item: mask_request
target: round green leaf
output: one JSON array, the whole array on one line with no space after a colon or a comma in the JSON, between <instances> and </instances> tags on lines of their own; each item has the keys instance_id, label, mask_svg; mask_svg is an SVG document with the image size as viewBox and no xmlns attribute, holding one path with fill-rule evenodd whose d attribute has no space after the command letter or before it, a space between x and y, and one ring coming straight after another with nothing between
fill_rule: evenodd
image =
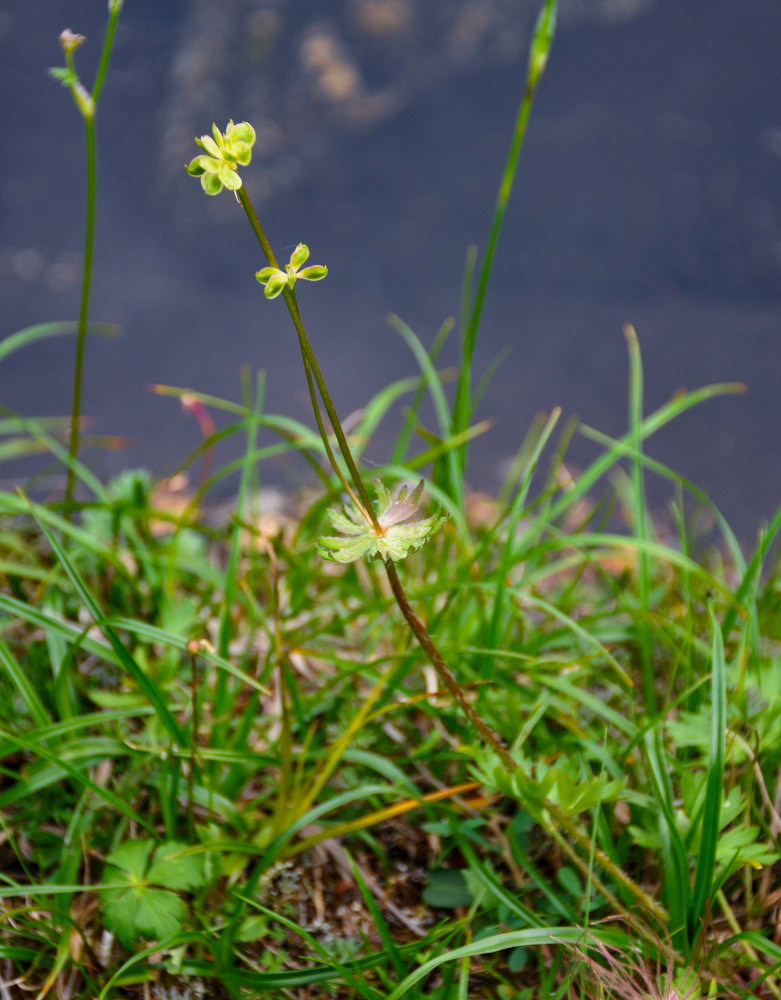
<instances>
[{"instance_id":1,"label":"round green leaf","mask_svg":"<svg viewBox=\"0 0 781 1000\"><path fill-rule=\"evenodd\" d=\"M439 908L451 909L472 904L472 896L468 889L462 872L454 869L440 869L429 872L429 883L423 893L423 899L430 905Z\"/></svg>"}]
</instances>

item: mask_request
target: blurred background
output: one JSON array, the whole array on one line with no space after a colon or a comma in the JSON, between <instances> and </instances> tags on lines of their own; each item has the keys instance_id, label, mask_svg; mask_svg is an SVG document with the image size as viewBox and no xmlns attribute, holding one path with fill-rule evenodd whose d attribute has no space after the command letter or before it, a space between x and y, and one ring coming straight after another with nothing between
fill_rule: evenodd
<instances>
[{"instance_id":1,"label":"blurred background","mask_svg":"<svg viewBox=\"0 0 781 1000\"><path fill-rule=\"evenodd\" d=\"M414 360L385 317L397 312L428 345L445 317L457 314L466 249L484 244L525 78L527 47L539 0L126 0L98 113L98 217L92 319L121 324L121 339L88 341L84 408L94 431L127 437L124 450L93 452L89 461L103 477L138 464L167 475L200 440L197 425L175 401L152 394L150 383L166 383L239 400L241 365L267 371L266 409L311 421L296 344L283 304L265 302L253 275L264 263L240 208L229 194L208 199L182 167L197 151L192 138L230 119L252 121L258 134L252 165L242 175L279 257L303 240L330 275L321 285L298 286L303 317L340 413L349 414L390 381L416 372ZM705 489L747 540L781 501L779 359L781 323L781 5L771 0L561 0L559 31L535 105L500 244L476 353L477 375L509 346L479 411L493 429L471 445L469 480L474 489L494 491L536 413L556 406L609 434L626 427L627 367L622 324L635 324L645 359L647 411L679 390L717 381L744 381L749 392L709 401L648 442L648 450ZM83 125L66 91L46 71L63 62L57 36L64 27L88 36L75 58L82 80L91 86L106 24L106 0L37 0L0 10L0 64L5 146L0 192L0 337L32 324L78 316L84 202ZM0 372L0 403L30 416L66 414L70 406L74 337L42 342L6 359ZM398 426L398 415L382 427L370 456L381 462ZM291 468L264 466L266 478L295 486ZM571 460L585 464L594 447L576 441ZM654 486L651 499L663 504L666 492ZM456 358L456 334L445 361Z\"/></svg>"}]
</instances>

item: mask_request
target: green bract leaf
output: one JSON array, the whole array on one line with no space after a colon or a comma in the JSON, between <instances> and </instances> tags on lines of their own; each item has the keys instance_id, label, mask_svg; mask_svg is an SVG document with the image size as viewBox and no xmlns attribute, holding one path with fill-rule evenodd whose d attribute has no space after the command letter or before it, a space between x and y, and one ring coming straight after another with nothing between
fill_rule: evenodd
<instances>
[{"instance_id":1,"label":"green bract leaf","mask_svg":"<svg viewBox=\"0 0 781 1000\"><path fill-rule=\"evenodd\" d=\"M398 561L421 547L447 520L447 515L439 511L428 518L412 520L419 507L423 488L422 479L410 494L403 485L393 497L381 482L377 483L378 504L376 512L379 525L379 533L365 513L357 509L344 512L329 508L328 515L333 527L347 537L326 536L319 539L317 546L320 555L330 560L345 563L354 561L364 556L388 558Z\"/></svg>"},{"instance_id":2,"label":"green bract leaf","mask_svg":"<svg viewBox=\"0 0 781 1000\"><path fill-rule=\"evenodd\" d=\"M66 67L51 67L49 71L50 76L68 87L72 86L77 82L77 78L74 72L70 69Z\"/></svg>"}]
</instances>

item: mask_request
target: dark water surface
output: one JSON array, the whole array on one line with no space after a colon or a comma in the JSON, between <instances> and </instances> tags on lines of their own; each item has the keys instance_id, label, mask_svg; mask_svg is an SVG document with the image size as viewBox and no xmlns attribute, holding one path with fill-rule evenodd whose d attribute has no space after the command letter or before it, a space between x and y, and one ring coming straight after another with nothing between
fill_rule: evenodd
<instances>
[{"instance_id":1,"label":"dark water surface","mask_svg":"<svg viewBox=\"0 0 781 1000\"><path fill-rule=\"evenodd\" d=\"M265 303L252 273L264 264L241 211L230 195L208 200L181 167L196 151L191 138L230 118L251 120L259 132L252 166L242 174L280 257L302 239L331 271L326 282L300 289L301 309L339 409L348 414L389 381L415 372L413 359L384 317L396 311L429 343L443 318L457 312L465 247L484 244L525 74L525 47L537 4L519 0L220 0L126 0L98 117L99 203L92 318L122 324L121 340L89 342L84 409L100 431L129 437L125 451L92 456L101 475L138 463L166 473L198 442L197 427L175 401L151 394L150 382L186 386L237 400L242 364L268 371L267 410L309 419L300 362L282 302ZM706 489L746 539L781 501L779 361L781 329L781 8L777 0L574 0L563 2L559 36L537 101L502 237L477 350L478 373L504 345L511 345L480 411L494 429L472 447L472 485L492 489L536 413L554 406L614 435L625 426L627 363L621 325L635 323L645 356L647 408L657 407L677 390L716 381L745 381L748 394L710 401L649 443L649 450ZM82 125L67 93L45 75L62 61L57 36L66 26L89 37L76 59L84 80L91 82L107 11L103 0L37 0L6 4L0 13L0 72L5 142L0 197L0 336L32 323L77 317L84 195ZM60 337L8 358L0 373L0 402L29 415L62 414L69 410L74 340ZM380 461L394 430L389 425L372 453Z\"/></svg>"}]
</instances>

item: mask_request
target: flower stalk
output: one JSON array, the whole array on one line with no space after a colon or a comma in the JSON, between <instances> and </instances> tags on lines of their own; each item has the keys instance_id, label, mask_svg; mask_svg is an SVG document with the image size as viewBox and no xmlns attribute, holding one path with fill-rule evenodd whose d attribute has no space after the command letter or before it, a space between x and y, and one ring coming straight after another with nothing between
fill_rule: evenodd
<instances>
[{"instance_id":1,"label":"flower stalk","mask_svg":"<svg viewBox=\"0 0 781 1000\"><path fill-rule=\"evenodd\" d=\"M394 563L423 542L444 519L437 516L421 521L410 521L419 503L421 484L408 496L404 489L393 499L384 487L379 487L380 515L376 512L351 451L320 368L303 325L294 287L297 279L320 280L328 271L321 265L300 270L310 254L306 246L298 244L285 268L280 267L246 190L239 176L224 178L239 162L206 165L204 161L225 152L217 137L223 135L214 127L214 142L203 136L199 143L207 154L195 158L187 167L189 173L200 177L208 194L217 193L211 180L204 183L204 177L217 178L234 192L245 213L268 264L256 274L267 298L283 297L297 334L313 411L328 460L358 512L353 518L331 511L331 520L335 527L347 535L347 539L321 538L321 554L339 561L350 561L364 554L381 557L394 599L417 641L452 697L509 774L515 775L518 765L511 753L470 702L455 676L445 662L434 641L410 604ZM545 808L548 814L586 853L590 853L623 889L661 917L666 915L636 883L583 833L578 826L555 803L547 802ZM338 462L325 428L318 393L334 433L349 479ZM595 879L594 883L610 902L623 912L621 904L601 882ZM241 130L242 140L254 132L246 122L234 127L231 121L225 134L230 135L232 129ZM365 529L358 521L365 519Z\"/></svg>"},{"instance_id":2,"label":"flower stalk","mask_svg":"<svg viewBox=\"0 0 781 1000\"><path fill-rule=\"evenodd\" d=\"M65 494L66 512L72 502L75 484L75 466L78 458L83 372L90 300L93 262L96 208L96 158L95 113L110 59L118 17L123 0L110 0L108 22L98 67L92 88L89 93L79 79L75 68L74 51L84 42L84 37L66 29L59 35L66 65L51 70L51 75L69 89L73 100L84 121L87 189L86 194L85 231L80 303L77 330L68 454L69 458Z\"/></svg>"}]
</instances>

